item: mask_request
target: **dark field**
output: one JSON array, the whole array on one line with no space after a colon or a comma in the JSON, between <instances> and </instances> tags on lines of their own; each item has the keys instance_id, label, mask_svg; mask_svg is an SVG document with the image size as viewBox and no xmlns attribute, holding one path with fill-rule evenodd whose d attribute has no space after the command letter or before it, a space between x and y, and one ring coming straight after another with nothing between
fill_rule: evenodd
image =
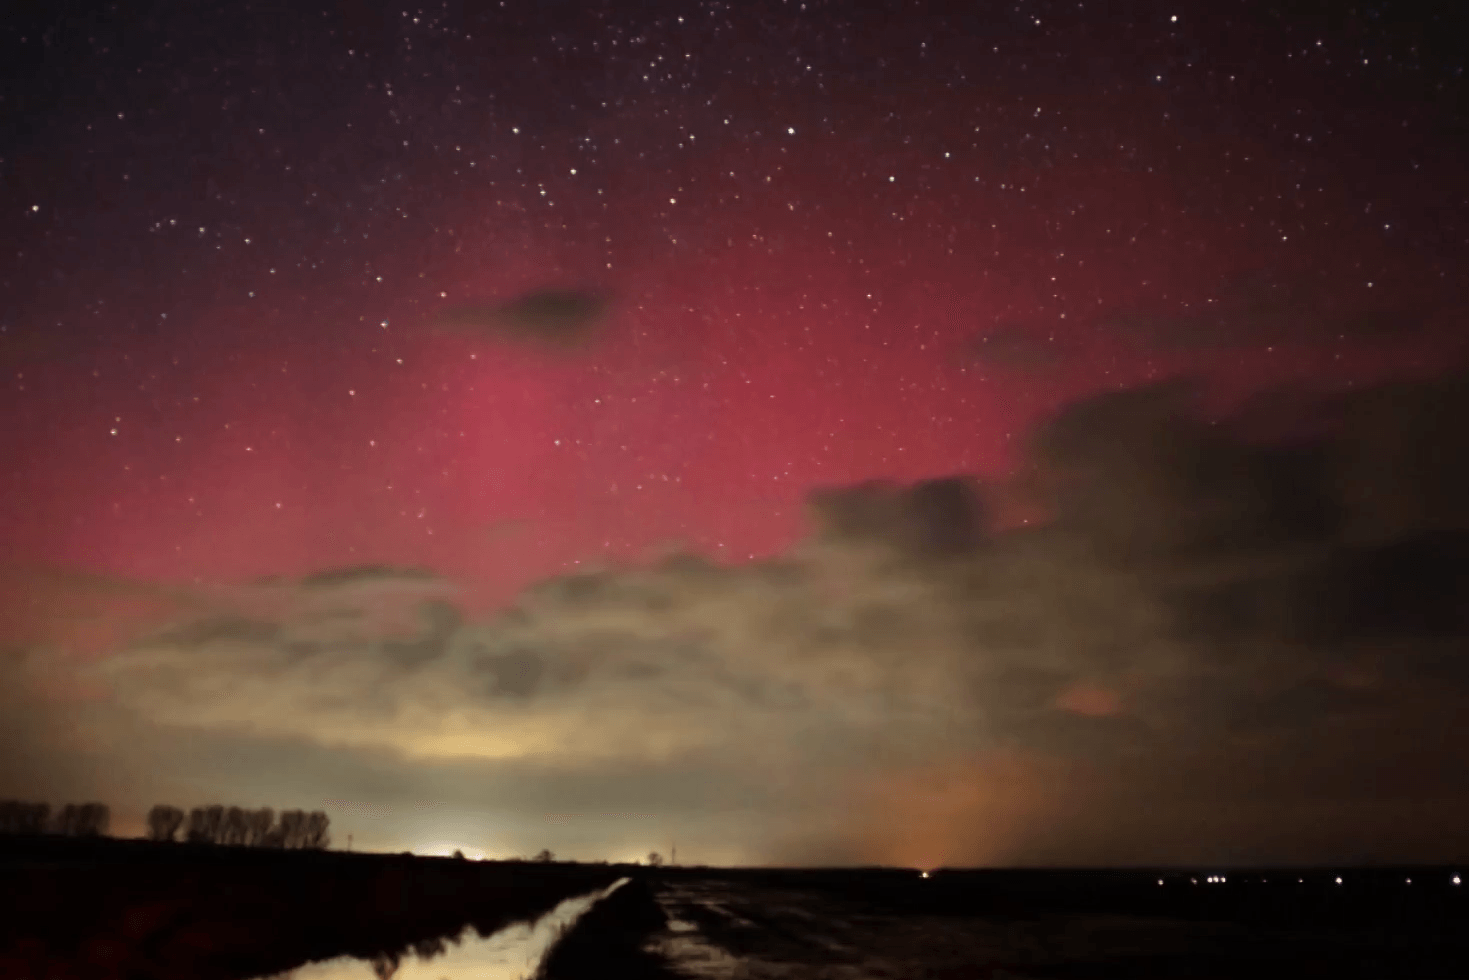
<instances>
[{"instance_id":1,"label":"dark field","mask_svg":"<svg viewBox=\"0 0 1469 980\"><path fill-rule=\"evenodd\" d=\"M592 978L828 978L832 980L938 980L942 978L1469 978L1469 897L1452 868L1286 869L1201 871L936 871L929 879L909 870L735 870L467 861L334 852L269 851L138 842L13 838L0 842L0 978L250 978L340 956L359 958L340 975L371 979L428 959L434 975L460 980L448 961L432 963L447 943L537 917L564 899L632 878L582 916L540 965L545 980Z\"/></svg>"},{"instance_id":2,"label":"dark field","mask_svg":"<svg viewBox=\"0 0 1469 980\"><path fill-rule=\"evenodd\" d=\"M482 936L546 912L563 899L609 885L622 875L610 866L471 861L323 851L291 851L122 840L12 837L0 839L0 977L4 980L67 980L87 978L156 978L162 980L242 980L284 971L310 961L349 955L387 965L407 951L431 954L469 929ZM374 975L364 963L363 978Z\"/></svg>"},{"instance_id":3,"label":"dark field","mask_svg":"<svg viewBox=\"0 0 1469 980\"><path fill-rule=\"evenodd\" d=\"M1469 901L1447 868L1230 871L1220 883L1207 880L1217 872L1097 871L936 872L929 880L907 871L725 871L665 870L648 883L665 923L646 935L646 952L657 953L665 970L641 975L746 978L1064 978L1411 978L1469 977ZM585 969L553 975L566 979L603 975ZM624 904L637 893L624 888Z\"/></svg>"}]
</instances>

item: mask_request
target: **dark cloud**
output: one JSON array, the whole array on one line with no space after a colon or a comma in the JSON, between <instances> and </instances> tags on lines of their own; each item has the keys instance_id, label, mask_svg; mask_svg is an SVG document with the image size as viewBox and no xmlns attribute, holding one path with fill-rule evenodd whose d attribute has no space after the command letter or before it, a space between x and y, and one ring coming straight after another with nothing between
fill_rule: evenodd
<instances>
[{"instance_id":1,"label":"dark cloud","mask_svg":"<svg viewBox=\"0 0 1469 980\"><path fill-rule=\"evenodd\" d=\"M546 668L545 662L532 650L515 650L510 652L495 654L486 653L473 661L472 670L483 674L490 680L490 692L524 699L535 694ZM647 676L635 673L631 676Z\"/></svg>"},{"instance_id":2,"label":"dark cloud","mask_svg":"<svg viewBox=\"0 0 1469 980\"><path fill-rule=\"evenodd\" d=\"M394 664L408 670L429 662L443 655L463 621L460 611L451 603L443 601L428 601L419 605L417 612L420 628L418 635L411 639L386 639L382 641L382 655Z\"/></svg>"},{"instance_id":3,"label":"dark cloud","mask_svg":"<svg viewBox=\"0 0 1469 980\"><path fill-rule=\"evenodd\" d=\"M1343 505L1330 485L1333 475L1327 465L1328 445L1269 446L1245 442L1232 436L1229 429L1201 418L1193 383L1181 380L1096 397L1068 407L1037 430L1030 442L1044 499L1063 526L1105 547L1140 552L1232 550L1278 546L1291 541L1322 540L1335 532Z\"/></svg>"},{"instance_id":4,"label":"dark cloud","mask_svg":"<svg viewBox=\"0 0 1469 980\"><path fill-rule=\"evenodd\" d=\"M62 739L64 725L56 716L56 705L41 699L31 674L37 656L22 650L0 650L0 798L45 799L76 784L76 760Z\"/></svg>"},{"instance_id":5,"label":"dark cloud","mask_svg":"<svg viewBox=\"0 0 1469 980\"><path fill-rule=\"evenodd\" d=\"M1346 628L1358 636L1448 637L1469 634L1469 531L1434 531L1379 545L1350 548L1339 555L1334 565L1332 605Z\"/></svg>"},{"instance_id":6,"label":"dark cloud","mask_svg":"<svg viewBox=\"0 0 1469 980\"><path fill-rule=\"evenodd\" d=\"M1392 383L1338 397L1332 406L1342 422L1334 448L1338 456L1339 494L1346 517L1348 535L1354 539L1389 540L1420 531L1469 529L1469 443L1469 375L1455 375L1437 379Z\"/></svg>"},{"instance_id":7,"label":"dark cloud","mask_svg":"<svg viewBox=\"0 0 1469 980\"><path fill-rule=\"evenodd\" d=\"M884 482L871 482L852 487L813 491L807 507L819 535L847 542L885 543L927 558L961 554L977 546L985 531L984 505L976 485L962 477L921 481L907 488Z\"/></svg>"},{"instance_id":8,"label":"dark cloud","mask_svg":"<svg viewBox=\"0 0 1469 980\"><path fill-rule=\"evenodd\" d=\"M1286 345L1359 344L1387 347L1407 342L1425 333L1432 324L1427 308L1332 309L1331 297L1321 295L1305 284L1280 281L1262 273L1251 273L1226 282L1203 304L1175 311L1114 310L1095 317L1090 325L1094 334L1157 354L1266 348ZM1086 354L1069 330L1058 335L1054 322L1004 322L983 331L962 345L954 354L960 364L977 363L993 369L1025 373L1043 373L1078 363Z\"/></svg>"},{"instance_id":9,"label":"dark cloud","mask_svg":"<svg viewBox=\"0 0 1469 980\"><path fill-rule=\"evenodd\" d=\"M1378 344L1400 342L1422 333L1430 321L1424 310L1407 308L1332 311L1331 299L1305 283L1282 281L1267 273L1253 272L1225 282L1208 302L1186 311L1165 313L1117 310L1098 319L1099 328L1149 350L1215 350L1335 341Z\"/></svg>"},{"instance_id":10,"label":"dark cloud","mask_svg":"<svg viewBox=\"0 0 1469 980\"><path fill-rule=\"evenodd\" d=\"M378 565L364 565L325 571L306 576L299 583L306 588L334 588L365 583L386 582L431 582L439 579L433 571L417 568L406 568Z\"/></svg>"},{"instance_id":11,"label":"dark cloud","mask_svg":"<svg viewBox=\"0 0 1469 980\"><path fill-rule=\"evenodd\" d=\"M545 289L526 293L512 300L497 304L453 307L438 314L435 322L441 330L479 337L540 345L558 349L571 349L583 346L591 340L611 306L607 296L591 291L570 289Z\"/></svg>"},{"instance_id":12,"label":"dark cloud","mask_svg":"<svg viewBox=\"0 0 1469 980\"><path fill-rule=\"evenodd\" d=\"M965 343L957 354L961 362L975 362L995 369L1016 371L1024 373L1039 372L1056 368L1071 360L1076 354L1069 344L1056 340L1054 331L1048 324L1003 324L987 330Z\"/></svg>"},{"instance_id":13,"label":"dark cloud","mask_svg":"<svg viewBox=\"0 0 1469 980\"><path fill-rule=\"evenodd\" d=\"M272 643L281 637L282 629L278 623L257 620L231 614L221 614L183 623L156 634L154 639L158 643L190 648L218 642L234 641L247 644L260 643Z\"/></svg>"},{"instance_id":14,"label":"dark cloud","mask_svg":"<svg viewBox=\"0 0 1469 980\"><path fill-rule=\"evenodd\" d=\"M1387 701L1381 691L1356 688L1321 678L1311 678L1254 699L1241 699L1225 720L1226 727L1251 732L1265 730L1316 727L1329 718L1350 715L1381 706Z\"/></svg>"}]
</instances>

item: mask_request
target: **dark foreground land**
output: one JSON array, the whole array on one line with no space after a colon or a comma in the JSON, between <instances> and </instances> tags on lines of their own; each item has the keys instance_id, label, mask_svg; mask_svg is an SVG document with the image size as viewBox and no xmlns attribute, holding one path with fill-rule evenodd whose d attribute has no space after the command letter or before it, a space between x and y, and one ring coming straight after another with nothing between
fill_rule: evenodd
<instances>
[{"instance_id":1,"label":"dark foreground land","mask_svg":"<svg viewBox=\"0 0 1469 980\"><path fill-rule=\"evenodd\" d=\"M549 952L540 969L543 980L739 978L743 980L894 980L1156 978L1469 978L1469 884L1454 884L1463 869L1427 868L1237 870L1218 871L937 871L930 877L894 869L810 870L707 869L464 861L336 852L289 852L137 842L23 838L0 841L0 978L121 978L153 980L263 977L314 961L347 955L364 960L362 977L389 976L404 956L432 957L470 928L481 936L548 911L563 899L602 889L623 876L631 879L589 909Z\"/></svg>"},{"instance_id":2,"label":"dark foreground land","mask_svg":"<svg viewBox=\"0 0 1469 980\"><path fill-rule=\"evenodd\" d=\"M927 880L910 871L732 871L671 869L624 887L582 919L544 964L546 980L578 980L585 977L820 978L851 980L957 980L961 978L1340 978L1469 978L1469 888L1453 885L1453 868L1235 871L1212 883L1211 872L1105 871L937 872Z\"/></svg>"},{"instance_id":3,"label":"dark foreground land","mask_svg":"<svg viewBox=\"0 0 1469 980\"><path fill-rule=\"evenodd\" d=\"M606 887L624 874L614 866L493 862L323 851L290 851L104 839L82 840L48 837L0 838L0 978L7 980L246 980L287 970L311 961L347 955L379 963L385 973L404 953L430 955L469 929L485 937L514 922L534 919L566 898Z\"/></svg>"}]
</instances>

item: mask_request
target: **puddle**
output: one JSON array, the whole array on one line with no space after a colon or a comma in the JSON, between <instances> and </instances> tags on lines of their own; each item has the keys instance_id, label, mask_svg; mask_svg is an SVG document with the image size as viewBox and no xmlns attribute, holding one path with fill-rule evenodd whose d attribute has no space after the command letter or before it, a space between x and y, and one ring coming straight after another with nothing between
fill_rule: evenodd
<instances>
[{"instance_id":1,"label":"puddle","mask_svg":"<svg viewBox=\"0 0 1469 980\"><path fill-rule=\"evenodd\" d=\"M741 961L722 948L703 939L694 924L678 920L669 920L670 931L676 934L656 940L650 944L650 951L662 957L680 972L698 980L731 980L741 969Z\"/></svg>"},{"instance_id":2,"label":"puddle","mask_svg":"<svg viewBox=\"0 0 1469 980\"><path fill-rule=\"evenodd\" d=\"M678 902L672 894L666 893L658 898L666 917L665 934L652 939L645 949L662 958L684 975L700 980L731 980L741 968L740 960L721 947L706 940L695 923L678 917ZM681 889L677 891L678 899L689 900L691 895Z\"/></svg>"},{"instance_id":3,"label":"puddle","mask_svg":"<svg viewBox=\"0 0 1469 980\"><path fill-rule=\"evenodd\" d=\"M533 976L541 960L555 939L595 902L611 893L629 880L625 877L605 889L565 900L533 923L513 924L481 940L473 929L467 929L457 945L445 940L443 953L423 959L411 953L406 954L393 972L379 971L372 962L349 957L311 963L261 980L388 980L497 980L522 980Z\"/></svg>"}]
</instances>

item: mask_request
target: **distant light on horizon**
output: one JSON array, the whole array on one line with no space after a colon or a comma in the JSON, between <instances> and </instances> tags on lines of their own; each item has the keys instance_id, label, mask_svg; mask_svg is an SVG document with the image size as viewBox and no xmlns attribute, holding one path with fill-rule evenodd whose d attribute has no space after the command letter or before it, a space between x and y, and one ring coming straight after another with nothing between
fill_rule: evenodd
<instances>
[{"instance_id":1,"label":"distant light on horizon","mask_svg":"<svg viewBox=\"0 0 1469 980\"><path fill-rule=\"evenodd\" d=\"M416 845L409 849L417 856L452 858L458 851L465 859L484 860L486 855L483 849L460 842L448 840L438 840Z\"/></svg>"}]
</instances>

